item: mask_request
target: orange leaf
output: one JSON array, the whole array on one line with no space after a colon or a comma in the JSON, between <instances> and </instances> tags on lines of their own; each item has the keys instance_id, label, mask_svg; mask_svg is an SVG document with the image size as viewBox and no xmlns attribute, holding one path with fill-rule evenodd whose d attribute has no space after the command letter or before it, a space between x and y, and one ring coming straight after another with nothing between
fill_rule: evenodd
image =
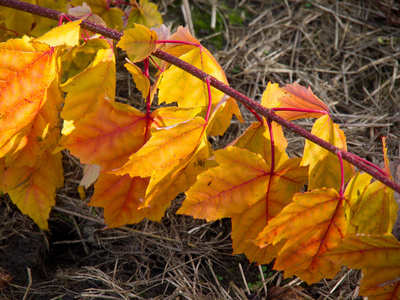
<instances>
[{"instance_id":1,"label":"orange leaf","mask_svg":"<svg viewBox=\"0 0 400 300\"><path fill-rule=\"evenodd\" d=\"M151 30L144 26L143 25L135 24L133 28L124 31L124 34L120 40L117 45L129 55L132 62L138 62L143 60L151 55L156 49L156 42L158 38L156 32L153 30Z\"/></svg>"},{"instance_id":2,"label":"orange leaf","mask_svg":"<svg viewBox=\"0 0 400 300\"><path fill-rule=\"evenodd\" d=\"M116 74L114 53L112 49L108 48L109 49L101 49L97 51L96 57L89 67L79 74L71 78L66 82L62 86L63 91L68 93L65 100L65 104L61 113L61 117L66 120L78 120L82 118L87 114L93 111L96 108L98 100L106 97L112 101L114 101L115 95L115 88L116 84L115 79ZM107 47L111 46L107 43Z\"/></svg>"},{"instance_id":3,"label":"orange leaf","mask_svg":"<svg viewBox=\"0 0 400 300\"><path fill-rule=\"evenodd\" d=\"M12 139L16 139L21 129L29 124L35 117L46 101L47 90L56 75L54 51L46 45L37 43L30 44L28 39L25 38L21 40L14 39L0 44L0 146L1 148Z\"/></svg>"},{"instance_id":4,"label":"orange leaf","mask_svg":"<svg viewBox=\"0 0 400 300\"><path fill-rule=\"evenodd\" d=\"M282 240L288 240L279 253L274 268L280 270L284 270L285 277L289 277L294 275L298 276L309 284L316 282L323 278L333 278L340 269L340 265L335 264L321 256L341 243L341 240L345 234L346 224L346 220L344 215L343 200L335 190L331 189L320 189L305 193L297 194L292 198L294 202L285 207L278 216L272 219L256 240L256 245L263 245L266 241L275 244Z\"/></svg>"},{"instance_id":5,"label":"orange leaf","mask_svg":"<svg viewBox=\"0 0 400 300\"><path fill-rule=\"evenodd\" d=\"M123 175L128 174L132 177L140 176L141 177L149 177L158 169L171 170L175 167L180 164L180 160L192 154L200 142L205 130L205 120L201 118L197 117L187 122L155 130L150 139L142 148L131 156L126 164L120 168L113 171L112 173L118 175Z\"/></svg>"},{"instance_id":6,"label":"orange leaf","mask_svg":"<svg viewBox=\"0 0 400 300\"><path fill-rule=\"evenodd\" d=\"M104 218L109 228L118 227L127 224L137 223L146 218L153 221L160 221L164 215L165 211L168 206L164 206L156 204L151 207L139 208L145 197L145 193L149 180L148 178L144 178L136 177L132 178L127 175L121 176L105 173L101 173L95 185L95 192L91 200L88 205L100 207L104 207Z\"/></svg>"},{"instance_id":7,"label":"orange leaf","mask_svg":"<svg viewBox=\"0 0 400 300\"><path fill-rule=\"evenodd\" d=\"M307 140L306 139L302 161L301 165L309 165L309 178L308 189L311 190L323 187L331 187L339 190L341 181L340 175L341 173L339 158L327 150ZM317 120L314 124L311 133L339 148L347 151L346 139L342 131L337 124L333 123L329 115L325 115ZM345 183L355 174L354 167L346 161L343 161L345 178Z\"/></svg>"},{"instance_id":8,"label":"orange leaf","mask_svg":"<svg viewBox=\"0 0 400 300\"><path fill-rule=\"evenodd\" d=\"M233 229L232 234L235 254L244 252L250 260L262 263L270 261L278 249L271 246L267 251L261 250L251 242L266 225L268 221L278 214L281 209L291 201L292 195L300 189L306 181L306 168L299 167L299 158L288 160L280 165L272 175L269 167L261 155L242 149L234 147L230 147L215 152L215 156L219 166L209 169L198 176L197 181L186 193L186 198L178 213L191 215L197 218L204 218L209 221L232 216Z\"/></svg>"},{"instance_id":9,"label":"orange leaf","mask_svg":"<svg viewBox=\"0 0 400 300\"><path fill-rule=\"evenodd\" d=\"M39 111L34 120L26 126L16 135L16 139L13 139L0 150L0 155L6 152L6 166L12 165L14 167L21 167L25 166L32 167L47 149L51 148L52 149L56 146L60 137L60 125L59 114L63 100L63 99L58 86L58 80L54 80L47 91L47 98L45 103Z\"/></svg>"},{"instance_id":10,"label":"orange leaf","mask_svg":"<svg viewBox=\"0 0 400 300\"><path fill-rule=\"evenodd\" d=\"M263 105L269 108L288 108L306 110L317 110L322 112L290 111L278 111L275 113L289 120L293 120L301 118L319 118L329 112L329 107L314 95L310 88L306 89L306 88L296 83L292 85L288 84L281 89L278 84L274 84L268 83L267 87L263 95L262 104Z\"/></svg>"},{"instance_id":11,"label":"orange leaf","mask_svg":"<svg viewBox=\"0 0 400 300\"><path fill-rule=\"evenodd\" d=\"M75 122L75 128L61 143L65 148L69 149L72 154L80 158L81 163L97 164L100 165L102 171L118 168L127 162L130 155L138 150L146 141L145 133L147 126L147 120L144 114L129 105L113 102L104 99L99 101L97 109L82 119Z\"/></svg>"},{"instance_id":12,"label":"orange leaf","mask_svg":"<svg viewBox=\"0 0 400 300\"><path fill-rule=\"evenodd\" d=\"M361 284L360 294L367 296L369 300L400 299L400 261L399 257L400 249L400 242L391 234L383 235L358 235L345 238L340 246L331 252L325 255L326 258L337 263L344 264L351 268L362 269L363 273L362 286Z\"/></svg>"},{"instance_id":13,"label":"orange leaf","mask_svg":"<svg viewBox=\"0 0 400 300\"><path fill-rule=\"evenodd\" d=\"M44 230L48 230L48 225L47 221L51 209L55 204L55 198L56 188L63 187L63 171L61 159L62 159L61 153L52 154L48 150L33 167L9 167L4 172L1 185L3 192L7 192L12 200L22 212L32 218L39 227Z\"/></svg>"}]
</instances>

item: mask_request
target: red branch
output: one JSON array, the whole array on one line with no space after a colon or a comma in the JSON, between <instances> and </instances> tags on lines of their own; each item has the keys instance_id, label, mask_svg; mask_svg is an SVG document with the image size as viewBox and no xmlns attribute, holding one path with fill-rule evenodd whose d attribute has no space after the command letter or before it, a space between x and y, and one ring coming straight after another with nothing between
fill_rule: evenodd
<instances>
[{"instance_id":1,"label":"red branch","mask_svg":"<svg viewBox=\"0 0 400 300\"><path fill-rule=\"evenodd\" d=\"M265 117L273 121L335 154L340 152L343 159L369 174L400 194L400 185L389 179L389 178L367 164L359 157L346 151L344 151L314 135L302 128L275 114L269 109L265 107L246 96L199 69L184 61L166 52L157 49L152 55L176 66L205 82L209 77L211 86L221 91L251 108ZM37 15L55 20L58 20L62 12L15 0L0 0L0 5L31 13ZM85 20L81 22L81 27L118 41L123 35L122 33L94 23ZM67 14L64 16L73 21L78 20L78 17Z\"/></svg>"}]
</instances>

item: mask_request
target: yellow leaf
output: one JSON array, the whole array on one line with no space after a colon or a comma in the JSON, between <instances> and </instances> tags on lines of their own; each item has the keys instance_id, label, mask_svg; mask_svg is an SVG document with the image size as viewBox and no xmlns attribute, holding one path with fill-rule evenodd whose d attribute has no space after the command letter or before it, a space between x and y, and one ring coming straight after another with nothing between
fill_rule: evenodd
<instances>
[{"instance_id":1,"label":"yellow leaf","mask_svg":"<svg viewBox=\"0 0 400 300\"><path fill-rule=\"evenodd\" d=\"M56 188L63 187L63 171L61 159L62 159L61 153L52 154L48 150L33 167L25 167L15 168L11 166L4 171L2 186L3 191L8 193L13 203L15 203L22 213L26 214L33 219L38 226L44 230L48 230L48 225L47 221L51 209L55 204L55 200Z\"/></svg>"},{"instance_id":2,"label":"yellow leaf","mask_svg":"<svg viewBox=\"0 0 400 300\"><path fill-rule=\"evenodd\" d=\"M131 74L136 85L136 88L141 92L144 99L146 99L149 93L150 89L150 82L148 78L144 75L140 68L135 65L132 63L128 63L124 65Z\"/></svg>"},{"instance_id":3,"label":"yellow leaf","mask_svg":"<svg viewBox=\"0 0 400 300\"><path fill-rule=\"evenodd\" d=\"M202 111L202 107L190 108L166 107L161 107L154 111L151 115L153 119L154 125L159 128L172 126L181 123L186 122L194 118Z\"/></svg>"},{"instance_id":4,"label":"yellow leaf","mask_svg":"<svg viewBox=\"0 0 400 300\"><path fill-rule=\"evenodd\" d=\"M80 33L80 25L83 20L77 20L79 21L70 22L53 29L42 36L34 40L35 41L42 42L47 44L52 47L65 45L69 47L73 47L78 45L79 41Z\"/></svg>"},{"instance_id":5,"label":"yellow leaf","mask_svg":"<svg viewBox=\"0 0 400 300\"><path fill-rule=\"evenodd\" d=\"M335 190L331 189L320 189L305 193L297 194L293 197L293 202L284 208L279 215L272 219L260 234L256 240L256 244L262 246L266 241L275 244L282 240L288 240L279 253L274 267L278 270L283 270L286 278L294 275L298 276L309 284L316 282L323 278L333 278L340 269L341 266L333 263L321 256L341 243L341 239L345 236L346 224L346 220L344 215L343 200Z\"/></svg>"},{"instance_id":6,"label":"yellow leaf","mask_svg":"<svg viewBox=\"0 0 400 300\"><path fill-rule=\"evenodd\" d=\"M115 59L113 49L102 49L97 52L96 58L88 68L87 68L81 73L71 78L66 82L62 86L63 91L68 93L65 100L65 104L61 113L61 117L66 120L78 120L82 118L87 114L93 111L96 107L99 100L105 97L114 102L115 95L116 79Z\"/></svg>"},{"instance_id":7,"label":"yellow leaf","mask_svg":"<svg viewBox=\"0 0 400 300\"><path fill-rule=\"evenodd\" d=\"M138 62L143 60L149 56L156 50L156 42L158 38L156 32L153 30L151 30L144 26L143 25L135 24L134 27L124 31L124 34L120 40L117 45L119 47L123 50L130 55L130 59L134 62Z\"/></svg>"},{"instance_id":8,"label":"yellow leaf","mask_svg":"<svg viewBox=\"0 0 400 300\"><path fill-rule=\"evenodd\" d=\"M158 87L159 89L159 103L165 102L167 103L177 102L179 107L208 106L208 95L206 83L179 68L175 66L172 66L164 72ZM179 57L181 59L200 69L209 74L213 74L215 78L227 84L227 80L224 72L215 59L205 48L196 48ZM222 98L224 94L211 86L211 91L212 103L217 104Z\"/></svg>"},{"instance_id":9,"label":"yellow leaf","mask_svg":"<svg viewBox=\"0 0 400 300\"><path fill-rule=\"evenodd\" d=\"M400 255L400 242L391 234L383 235L359 235L346 237L341 245L331 252L325 255L326 258L336 263L344 264L351 268L361 269L363 273L363 278L361 284L360 294L366 296L371 300L400 299Z\"/></svg>"},{"instance_id":10,"label":"yellow leaf","mask_svg":"<svg viewBox=\"0 0 400 300\"><path fill-rule=\"evenodd\" d=\"M120 168L111 172L117 175L123 175L128 174L132 177L140 176L141 177L149 177L158 169L171 170L181 162L179 161L192 154L200 142L205 131L205 121L201 118L197 117L187 122L153 131L149 141L138 151L131 156L126 164Z\"/></svg>"},{"instance_id":11,"label":"yellow leaf","mask_svg":"<svg viewBox=\"0 0 400 300\"><path fill-rule=\"evenodd\" d=\"M149 3L148 0L140 0L139 5L135 6L133 5L129 16L127 28L131 27L132 24L136 23L141 24L149 28L156 27L160 26L163 22L161 15L158 11L158 6L153 3Z\"/></svg>"},{"instance_id":12,"label":"yellow leaf","mask_svg":"<svg viewBox=\"0 0 400 300\"><path fill-rule=\"evenodd\" d=\"M47 95L47 90L56 75L55 53L51 48L43 44L41 45L35 43L35 45L28 43L28 39L19 40L15 39L0 44L0 148L13 139L15 139L20 130L29 124L35 117L46 101Z\"/></svg>"},{"instance_id":13,"label":"yellow leaf","mask_svg":"<svg viewBox=\"0 0 400 300\"><path fill-rule=\"evenodd\" d=\"M302 161L303 166L309 165L309 178L308 189L311 190L323 187L333 188L339 190L341 181L341 171L339 159L338 157L321 147L307 140L306 139ZM311 133L339 148L347 151L346 139L342 131L337 124L333 123L329 115L325 115L317 120L314 124ZM355 174L354 167L346 161L343 161L345 178L345 183Z\"/></svg>"}]
</instances>

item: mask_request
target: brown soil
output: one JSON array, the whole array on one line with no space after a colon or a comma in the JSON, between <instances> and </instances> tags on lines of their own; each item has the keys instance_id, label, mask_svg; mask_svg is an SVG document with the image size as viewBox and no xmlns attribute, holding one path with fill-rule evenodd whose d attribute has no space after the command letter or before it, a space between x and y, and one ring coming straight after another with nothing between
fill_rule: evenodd
<instances>
[{"instance_id":1,"label":"brown soil","mask_svg":"<svg viewBox=\"0 0 400 300\"><path fill-rule=\"evenodd\" d=\"M0 197L0 299L266 299L362 299L358 294L360 271L344 269L334 278L309 286L295 278L284 279L281 272L272 271L272 264L266 266L262 272L258 266L249 263L243 255L231 256L230 219L208 223L188 217L174 214L183 199L183 195L176 200L160 224L147 221L117 229L105 230L101 210L86 206L92 191L87 191L88 199L81 201L77 189L82 173L82 168L76 159L64 152L65 187L57 192L57 204L50 216L50 232L43 232L27 217L21 214L5 194ZM329 105L334 119L346 133L349 151L376 163L382 160L381 136L388 136L389 158L394 161L399 160L400 110L399 80L400 28L394 27L398 8L393 5L388 23L386 14L373 5L376 1L358 0L340 1L267 0L219 1L216 7L216 30L210 27L213 0L188 1L192 17L183 18L180 1L158 1L166 23L170 27L192 22L197 35L212 52L226 72L231 86L259 101L268 81L276 82L282 85L294 82L311 87L315 94ZM134 89L120 59L117 80L119 101L141 106L140 97ZM222 147L239 135L254 119L244 109L245 124L234 121L226 135L212 141L215 148ZM288 133L290 156L301 156L303 139ZM297 122L306 129L310 129L311 122ZM265 287L261 284L260 274L267 275Z\"/></svg>"}]
</instances>

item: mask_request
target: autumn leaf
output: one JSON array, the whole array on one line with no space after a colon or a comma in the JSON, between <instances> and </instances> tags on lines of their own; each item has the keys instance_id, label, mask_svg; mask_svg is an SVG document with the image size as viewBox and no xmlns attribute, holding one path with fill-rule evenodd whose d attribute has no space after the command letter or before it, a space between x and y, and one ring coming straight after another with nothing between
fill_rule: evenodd
<instances>
[{"instance_id":1,"label":"autumn leaf","mask_svg":"<svg viewBox=\"0 0 400 300\"><path fill-rule=\"evenodd\" d=\"M294 109L297 111L276 111L275 113L290 121L301 118L318 118L329 113L329 107L314 95L310 88L306 89L306 88L296 83L292 84L288 84L281 89L278 84L274 84L268 83L266 90L263 94L262 105L269 108L283 108Z\"/></svg>"},{"instance_id":2,"label":"autumn leaf","mask_svg":"<svg viewBox=\"0 0 400 300\"><path fill-rule=\"evenodd\" d=\"M198 47L202 47L199 41L194 37L190 33L188 27L178 26L177 30L171 35L166 40L173 41L179 41L185 43L168 43L164 45L159 43L158 47L165 46L165 51L174 56L179 57Z\"/></svg>"},{"instance_id":3,"label":"autumn leaf","mask_svg":"<svg viewBox=\"0 0 400 300\"><path fill-rule=\"evenodd\" d=\"M87 114L93 111L96 107L99 100L107 97L109 100L114 101L116 83L115 78L116 74L114 53L111 48L98 50L94 62L81 73L71 78L61 86L63 91L67 93L65 104L61 113L61 117L66 120L78 120L82 118ZM109 48L111 46L107 44Z\"/></svg>"},{"instance_id":4,"label":"autumn leaf","mask_svg":"<svg viewBox=\"0 0 400 300\"><path fill-rule=\"evenodd\" d=\"M66 45L64 46L72 47L77 46L79 42L80 32L80 26L82 19L77 21L69 22L65 24L53 29L45 34L39 38L35 39L34 41L42 42L47 44L52 47L61 46Z\"/></svg>"},{"instance_id":5,"label":"autumn leaf","mask_svg":"<svg viewBox=\"0 0 400 300\"><path fill-rule=\"evenodd\" d=\"M283 240L288 240L279 252L274 268L278 270L283 270L285 278L295 275L305 281L309 284L317 282L323 278L333 278L340 269L341 266L333 263L322 256L341 243L341 239L345 236L346 224L343 205L343 200L337 192L333 189L320 189L309 192L296 194L293 198L293 202L287 206L273 219L269 223L254 242L261 246L267 242L275 244Z\"/></svg>"},{"instance_id":6,"label":"autumn leaf","mask_svg":"<svg viewBox=\"0 0 400 300\"><path fill-rule=\"evenodd\" d=\"M72 8L68 9L68 13L75 16L80 18L84 18L85 20L102 26L107 27L107 25L100 16L96 15L97 14L92 13L91 8L86 4L88 3L84 2L83 1L82 6L76 6Z\"/></svg>"},{"instance_id":7,"label":"autumn leaf","mask_svg":"<svg viewBox=\"0 0 400 300\"><path fill-rule=\"evenodd\" d=\"M0 156L5 156L6 166L21 167L31 167L36 164L36 163L47 149L51 148L52 150L56 146L60 137L60 125L59 114L63 100L63 99L58 86L59 82L56 78L51 84L47 91L47 97L46 101L35 117L34 120L19 131L15 136L16 137L12 139L0 149Z\"/></svg>"},{"instance_id":8,"label":"autumn leaf","mask_svg":"<svg viewBox=\"0 0 400 300\"><path fill-rule=\"evenodd\" d=\"M124 34L120 40L117 45L128 54L132 62L138 62L143 60L151 55L156 49L156 43L158 38L156 32L153 30L151 30L144 26L139 24L135 24L133 28L128 29L124 31Z\"/></svg>"},{"instance_id":9,"label":"autumn leaf","mask_svg":"<svg viewBox=\"0 0 400 300\"><path fill-rule=\"evenodd\" d=\"M105 99L100 99L96 110L74 123L75 129L60 143L74 155L80 158L81 163L96 164L101 165L101 171L111 170L120 167L126 163L131 155L142 147L142 145L146 142L147 120L145 115L139 111L128 105L109 101Z\"/></svg>"},{"instance_id":10,"label":"autumn leaf","mask_svg":"<svg viewBox=\"0 0 400 300\"><path fill-rule=\"evenodd\" d=\"M123 30L123 23L122 18L124 14L122 10L118 8L114 7L110 7L107 0L74 0L70 3L75 6L79 6L83 4L83 2L87 3L93 13L101 17L108 27L112 29L119 30Z\"/></svg>"},{"instance_id":11,"label":"autumn leaf","mask_svg":"<svg viewBox=\"0 0 400 300\"><path fill-rule=\"evenodd\" d=\"M130 28L133 23L141 24L149 28L156 27L160 26L163 22L161 15L158 11L158 6L153 3L149 3L148 0L140 0L137 6L133 5L129 15L128 23L126 28Z\"/></svg>"},{"instance_id":12,"label":"autumn leaf","mask_svg":"<svg viewBox=\"0 0 400 300\"><path fill-rule=\"evenodd\" d=\"M360 294L366 296L371 300L396 299L400 299L400 261L399 257L400 249L400 243L392 234L378 235L370 235L358 234L358 235L346 237L341 245L329 253L325 254L325 258L337 263L345 265L351 268L361 269L363 273L362 284L360 290Z\"/></svg>"},{"instance_id":13,"label":"autumn leaf","mask_svg":"<svg viewBox=\"0 0 400 300\"><path fill-rule=\"evenodd\" d=\"M303 166L309 165L309 178L308 189L311 190L323 187L331 187L337 190L340 190L341 178L341 168L339 158L330 152L306 139L302 161ZM317 120L314 124L311 133L339 148L343 150L347 150L346 139L342 131L337 124L333 123L329 115L325 115ZM354 167L346 161L343 161L344 173L346 182L355 174Z\"/></svg>"},{"instance_id":14,"label":"autumn leaf","mask_svg":"<svg viewBox=\"0 0 400 300\"><path fill-rule=\"evenodd\" d=\"M102 173L95 185L95 192L91 200L88 205L92 206L103 207L105 221L109 228L113 228L128 224L138 223L139 222L146 218L153 221L160 221L164 215L165 211L168 206L164 206L156 204L150 207L139 208L143 201L149 180L148 178L133 177L132 179L129 175L120 176L106 173Z\"/></svg>"},{"instance_id":15,"label":"autumn leaf","mask_svg":"<svg viewBox=\"0 0 400 300\"><path fill-rule=\"evenodd\" d=\"M135 65L132 63L128 63L124 65L130 73L131 74L136 85L136 88L141 92L144 99L146 99L149 93L150 89L150 82L148 78L144 75L140 68Z\"/></svg>"},{"instance_id":16,"label":"autumn leaf","mask_svg":"<svg viewBox=\"0 0 400 300\"><path fill-rule=\"evenodd\" d=\"M47 95L47 90L56 75L55 54L53 50L46 45L38 43L30 44L28 38L11 40L0 44L0 54L1 58L0 65L0 148L11 141L17 139L20 130L32 122L46 101Z\"/></svg>"},{"instance_id":17,"label":"autumn leaf","mask_svg":"<svg viewBox=\"0 0 400 300\"><path fill-rule=\"evenodd\" d=\"M141 178L152 176L153 172L158 169L171 170L181 162L179 161L192 153L200 141L205 129L205 120L201 118L197 117L192 120L165 128L157 129L153 131L150 140L138 151L132 155L127 163L120 168L113 171L112 173L118 175L123 175L128 174L132 177L140 176Z\"/></svg>"},{"instance_id":18,"label":"autumn leaf","mask_svg":"<svg viewBox=\"0 0 400 300\"><path fill-rule=\"evenodd\" d=\"M208 96L207 87L206 83L179 68L175 66L170 66L163 74L159 86L159 92L158 94L160 103L164 102L168 104L176 101L179 107L184 107L207 106L209 97ZM227 80L224 72L211 54L204 48L196 48L179 57L181 59L200 69L209 74L213 74L215 78L227 84ZM211 93L212 103L216 104L221 100L224 94L220 91L212 87L211 88Z\"/></svg>"},{"instance_id":19,"label":"autumn leaf","mask_svg":"<svg viewBox=\"0 0 400 300\"><path fill-rule=\"evenodd\" d=\"M155 126L159 128L163 127L167 127L175 125L186 122L194 118L200 114L202 110L202 107L190 108L166 107L162 107L152 112L151 117Z\"/></svg>"},{"instance_id":20,"label":"autumn leaf","mask_svg":"<svg viewBox=\"0 0 400 300\"><path fill-rule=\"evenodd\" d=\"M32 218L39 227L44 230L49 230L47 221L51 209L55 204L55 198L56 188L63 187L63 171L61 159L61 153L51 154L51 151L46 151L33 167L19 167L15 168L11 166L5 170L2 179L1 185L3 192L8 193L12 201L22 212Z\"/></svg>"},{"instance_id":21,"label":"autumn leaf","mask_svg":"<svg viewBox=\"0 0 400 300\"><path fill-rule=\"evenodd\" d=\"M177 213L191 215L197 218L204 218L209 221L228 217L232 218L233 227L232 236L235 254L244 252L250 260L262 263L269 261L277 250L270 247L268 253L257 248L252 241L267 224L269 220L276 216L284 206L290 203L292 195L302 187L306 180L306 168L299 166L300 158L285 161L271 176L271 170L261 155L235 147L229 147L215 152L215 159L219 165L198 175L197 181L186 193L186 198L182 206Z\"/></svg>"}]
</instances>

